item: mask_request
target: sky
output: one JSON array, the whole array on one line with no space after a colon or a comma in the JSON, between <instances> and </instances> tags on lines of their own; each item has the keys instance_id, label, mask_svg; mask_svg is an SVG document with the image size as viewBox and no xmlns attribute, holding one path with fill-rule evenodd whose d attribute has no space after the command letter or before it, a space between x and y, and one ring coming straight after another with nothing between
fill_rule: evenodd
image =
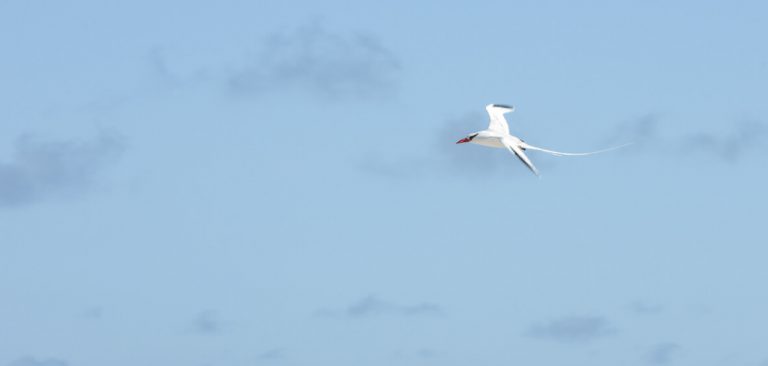
<instances>
[{"instance_id":1,"label":"sky","mask_svg":"<svg viewBox=\"0 0 768 366\"><path fill-rule=\"evenodd\" d=\"M424 365L724 365L768 366L766 231L768 124L768 3L757 1L475 1L471 2L257 1L192 1L0 0L0 353L0 366ZM560 157L529 153L543 175L539 180L507 151L454 142L487 126L485 104L511 104L510 130L531 144L562 151L589 151L633 141L630 147L590 157Z\"/></svg>"}]
</instances>

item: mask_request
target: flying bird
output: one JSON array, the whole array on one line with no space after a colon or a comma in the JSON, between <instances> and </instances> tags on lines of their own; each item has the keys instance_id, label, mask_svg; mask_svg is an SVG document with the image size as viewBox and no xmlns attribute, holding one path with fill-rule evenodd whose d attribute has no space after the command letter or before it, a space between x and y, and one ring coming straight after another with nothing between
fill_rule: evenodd
<instances>
[{"instance_id":1,"label":"flying bird","mask_svg":"<svg viewBox=\"0 0 768 366\"><path fill-rule=\"evenodd\" d=\"M528 144L518 137L510 135L508 124L503 114L515 111L513 106L497 104L490 104L485 107L490 117L490 122L487 129L469 134L464 138L456 142L456 144L467 143L473 143L485 146L497 148L506 148L513 154L536 175L539 176L539 171L524 152L529 149L543 152L557 156L581 156L594 154L612 150L628 145L628 144L596 151L581 153L569 153L550 150L534 146Z\"/></svg>"}]
</instances>

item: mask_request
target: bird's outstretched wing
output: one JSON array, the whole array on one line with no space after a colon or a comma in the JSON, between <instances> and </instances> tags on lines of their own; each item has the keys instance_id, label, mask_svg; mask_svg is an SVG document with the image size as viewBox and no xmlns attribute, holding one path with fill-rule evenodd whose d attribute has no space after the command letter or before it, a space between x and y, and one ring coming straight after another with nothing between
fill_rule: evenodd
<instances>
[{"instance_id":1,"label":"bird's outstretched wing","mask_svg":"<svg viewBox=\"0 0 768 366\"><path fill-rule=\"evenodd\" d=\"M508 124L504 116L504 114L514 111L514 107L512 106L497 104L490 104L485 107L490 117L490 121L488 129L499 132L505 134L509 134L509 129Z\"/></svg>"},{"instance_id":2,"label":"bird's outstretched wing","mask_svg":"<svg viewBox=\"0 0 768 366\"><path fill-rule=\"evenodd\" d=\"M583 156L595 154L609 151L621 148L633 144L629 143L609 148L596 151L580 153L572 153L560 152L546 149L534 146L528 144L523 142L522 145L523 148L526 149L534 150L543 152L548 153L555 156Z\"/></svg>"},{"instance_id":3,"label":"bird's outstretched wing","mask_svg":"<svg viewBox=\"0 0 768 366\"><path fill-rule=\"evenodd\" d=\"M537 176L539 176L539 173L537 169L530 160L524 152L520 147L514 144L507 143L506 141L503 141L504 146L513 154L524 164Z\"/></svg>"}]
</instances>

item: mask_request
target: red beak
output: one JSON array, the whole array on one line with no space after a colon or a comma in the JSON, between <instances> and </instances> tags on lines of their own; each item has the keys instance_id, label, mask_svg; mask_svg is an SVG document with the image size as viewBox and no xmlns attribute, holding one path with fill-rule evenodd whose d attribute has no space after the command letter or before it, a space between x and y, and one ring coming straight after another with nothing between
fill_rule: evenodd
<instances>
[{"instance_id":1,"label":"red beak","mask_svg":"<svg viewBox=\"0 0 768 366\"><path fill-rule=\"evenodd\" d=\"M466 143L472 140L468 137L466 138L464 138L456 142L456 144Z\"/></svg>"}]
</instances>

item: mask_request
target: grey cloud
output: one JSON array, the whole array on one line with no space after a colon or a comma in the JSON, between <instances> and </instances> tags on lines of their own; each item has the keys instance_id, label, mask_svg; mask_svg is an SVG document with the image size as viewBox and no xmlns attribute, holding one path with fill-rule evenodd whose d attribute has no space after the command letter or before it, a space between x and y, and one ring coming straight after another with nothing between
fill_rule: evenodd
<instances>
[{"instance_id":1,"label":"grey cloud","mask_svg":"<svg viewBox=\"0 0 768 366\"><path fill-rule=\"evenodd\" d=\"M766 126L757 122L743 122L733 123L729 131L720 135L698 131L694 131L678 136L664 136L662 129L661 117L650 114L636 120L627 122L621 125L617 129L608 139L611 143L633 141L637 146L625 150L645 153L654 152L660 153L667 157L698 155L707 155L717 157L728 163L736 162L746 153L763 145L766 138Z\"/></svg>"},{"instance_id":2,"label":"grey cloud","mask_svg":"<svg viewBox=\"0 0 768 366\"><path fill-rule=\"evenodd\" d=\"M218 315L214 310L204 310L198 314L195 318L192 323L192 331L201 334L212 334L219 333L222 328Z\"/></svg>"},{"instance_id":3,"label":"grey cloud","mask_svg":"<svg viewBox=\"0 0 768 366\"><path fill-rule=\"evenodd\" d=\"M340 316L352 318L362 318L380 316L403 316L410 317L443 315L443 309L437 304L426 302L410 305L405 305L397 304L383 300L373 295L370 295L354 303L343 310L324 310L320 312L321 315Z\"/></svg>"},{"instance_id":4,"label":"grey cloud","mask_svg":"<svg viewBox=\"0 0 768 366\"><path fill-rule=\"evenodd\" d=\"M22 136L16 140L14 156L9 163L0 161L0 207L25 205L48 197L67 196L81 194L88 189L95 175L124 151L125 146L122 139L113 135L104 134L90 141L42 141L30 136Z\"/></svg>"},{"instance_id":5,"label":"grey cloud","mask_svg":"<svg viewBox=\"0 0 768 366\"><path fill-rule=\"evenodd\" d=\"M652 348L646 355L646 361L650 364L663 365L671 363L674 358L679 352L681 347L675 343L661 343L652 347Z\"/></svg>"},{"instance_id":6,"label":"grey cloud","mask_svg":"<svg viewBox=\"0 0 768 366\"><path fill-rule=\"evenodd\" d=\"M630 309L633 313L641 315L645 315L656 314L661 312L665 309L661 305L655 304L651 304L641 301L636 301L630 304Z\"/></svg>"},{"instance_id":7,"label":"grey cloud","mask_svg":"<svg viewBox=\"0 0 768 366\"><path fill-rule=\"evenodd\" d=\"M330 32L315 23L298 29L290 33L280 33L269 36L262 46L261 50L251 66L233 74L229 80L231 90L240 93L255 94L284 89L308 91L326 98L353 97L367 97L385 95L393 91L395 85L394 76L400 64L390 51L383 46L377 38L369 34L355 33L343 35Z\"/></svg>"},{"instance_id":8,"label":"grey cloud","mask_svg":"<svg viewBox=\"0 0 768 366\"><path fill-rule=\"evenodd\" d=\"M648 114L639 118L619 124L616 129L607 139L612 142L629 142L629 141L642 146L659 138L659 117L654 114Z\"/></svg>"},{"instance_id":9,"label":"grey cloud","mask_svg":"<svg viewBox=\"0 0 768 366\"><path fill-rule=\"evenodd\" d=\"M159 46L155 46L149 50L148 56L148 60L150 71L160 85L172 88L191 86L199 82L210 81L214 75L210 67L195 62L193 58L181 51L169 47Z\"/></svg>"},{"instance_id":10,"label":"grey cloud","mask_svg":"<svg viewBox=\"0 0 768 366\"><path fill-rule=\"evenodd\" d=\"M411 316L412 315L437 314L441 312L440 307L435 304L429 303L423 303L412 305L398 305L384 301L374 296L369 296L362 299L358 302L348 307L345 313L349 316L356 317L360 317L390 313L395 314Z\"/></svg>"},{"instance_id":11,"label":"grey cloud","mask_svg":"<svg viewBox=\"0 0 768 366\"><path fill-rule=\"evenodd\" d=\"M60 359L53 358L43 359L39 359L31 357L24 357L19 359L8 364L10 366L68 366L69 364L68 362Z\"/></svg>"},{"instance_id":12,"label":"grey cloud","mask_svg":"<svg viewBox=\"0 0 768 366\"><path fill-rule=\"evenodd\" d=\"M702 152L709 152L717 155L728 162L734 162L741 158L744 154L757 147L764 141L766 128L764 126L755 122L743 122L735 125L735 129L725 136L720 136L704 133L698 133L685 137L683 145L685 147Z\"/></svg>"},{"instance_id":13,"label":"grey cloud","mask_svg":"<svg viewBox=\"0 0 768 366\"><path fill-rule=\"evenodd\" d=\"M282 349L278 348L274 348L266 351L258 355L258 359L263 360L269 360L280 359L285 357L284 351Z\"/></svg>"},{"instance_id":14,"label":"grey cloud","mask_svg":"<svg viewBox=\"0 0 768 366\"><path fill-rule=\"evenodd\" d=\"M104 309L101 307L92 307L87 309L82 312L82 317L89 319L99 319L103 317L104 313Z\"/></svg>"},{"instance_id":15,"label":"grey cloud","mask_svg":"<svg viewBox=\"0 0 768 366\"><path fill-rule=\"evenodd\" d=\"M152 48L149 52L149 64L152 70L156 75L165 80L171 82L175 82L175 76L169 68L167 60L165 54L166 50L162 47L157 46Z\"/></svg>"},{"instance_id":16,"label":"grey cloud","mask_svg":"<svg viewBox=\"0 0 768 366\"><path fill-rule=\"evenodd\" d=\"M531 337L552 340L567 343L578 343L587 342L615 333L615 330L605 318L596 316L572 316L554 320L550 322L541 324L536 324L530 327L526 334Z\"/></svg>"},{"instance_id":17,"label":"grey cloud","mask_svg":"<svg viewBox=\"0 0 768 366\"><path fill-rule=\"evenodd\" d=\"M434 350L429 348L419 348L421 349L409 350L398 350L392 353L391 356L394 359L398 361L405 361L403 360L412 361L410 360L417 361L424 360L433 358L438 357L438 353Z\"/></svg>"},{"instance_id":18,"label":"grey cloud","mask_svg":"<svg viewBox=\"0 0 768 366\"><path fill-rule=\"evenodd\" d=\"M177 74L169 65L167 53L168 53L166 48L157 46L159 47L153 47L149 52L149 65L153 75L156 76L161 83L170 86L177 86L182 84L182 77Z\"/></svg>"}]
</instances>

